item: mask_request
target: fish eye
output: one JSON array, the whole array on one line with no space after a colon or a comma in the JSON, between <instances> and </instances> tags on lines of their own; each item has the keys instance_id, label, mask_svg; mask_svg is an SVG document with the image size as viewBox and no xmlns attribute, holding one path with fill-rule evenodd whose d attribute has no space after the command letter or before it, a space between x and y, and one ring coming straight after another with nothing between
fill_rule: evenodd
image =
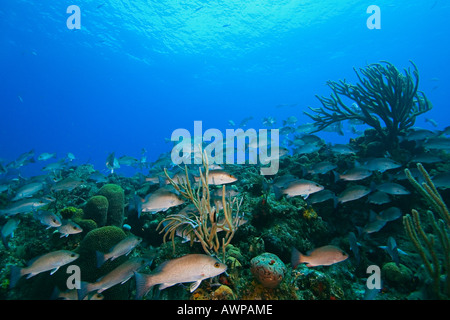
<instances>
[{"instance_id":1,"label":"fish eye","mask_svg":"<svg viewBox=\"0 0 450 320\"><path fill-rule=\"evenodd\" d=\"M220 267L220 263L219 262L215 262L214 266L215 268L219 268Z\"/></svg>"},{"instance_id":2,"label":"fish eye","mask_svg":"<svg viewBox=\"0 0 450 320\"><path fill-rule=\"evenodd\" d=\"M77 255L73 253L69 256L74 257Z\"/></svg>"}]
</instances>

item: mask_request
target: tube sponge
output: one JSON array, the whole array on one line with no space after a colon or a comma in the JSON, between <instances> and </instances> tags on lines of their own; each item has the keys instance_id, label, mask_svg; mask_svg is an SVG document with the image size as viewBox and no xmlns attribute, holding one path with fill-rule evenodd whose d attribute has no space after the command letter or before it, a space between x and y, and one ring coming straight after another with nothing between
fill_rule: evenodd
<instances>
[{"instance_id":1,"label":"tube sponge","mask_svg":"<svg viewBox=\"0 0 450 320\"><path fill-rule=\"evenodd\" d=\"M123 222L124 216L124 192L122 188L118 185L114 184L106 184L99 190L98 195L103 196L107 198L109 204L107 214L107 218L106 225L110 225L114 226L121 227Z\"/></svg>"}]
</instances>

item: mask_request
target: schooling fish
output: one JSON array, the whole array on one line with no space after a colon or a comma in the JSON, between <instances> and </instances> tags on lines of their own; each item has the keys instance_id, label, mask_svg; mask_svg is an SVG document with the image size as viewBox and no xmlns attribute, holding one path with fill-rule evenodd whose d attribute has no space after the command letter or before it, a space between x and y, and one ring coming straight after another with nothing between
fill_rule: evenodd
<instances>
[{"instance_id":1,"label":"schooling fish","mask_svg":"<svg viewBox=\"0 0 450 320\"><path fill-rule=\"evenodd\" d=\"M17 190L15 195L13 199L10 200L12 201L17 201L22 199L31 197L41 190L43 189L45 183L43 182L32 182L34 183L29 183L23 186Z\"/></svg>"},{"instance_id":2,"label":"schooling fish","mask_svg":"<svg viewBox=\"0 0 450 320\"><path fill-rule=\"evenodd\" d=\"M22 276L27 275L27 279L43 272L52 270L50 274L52 275L61 267L79 258L79 254L66 250L58 250L43 255L30 261L28 266L21 268L17 266L12 266L11 273L10 288L14 287L17 282Z\"/></svg>"},{"instance_id":3,"label":"schooling fish","mask_svg":"<svg viewBox=\"0 0 450 320\"><path fill-rule=\"evenodd\" d=\"M112 247L109 252L106 253L96 252L97 258L97 267L99 267L105 262L111 259L112 261L119 257L123 255L128 255L142 240L142 238L134 236L135 235L130 235L125 238Z\"/></svg>"},{"instance_id":4,"label":"schooling fish","mask_svg":"<svg viewBox=\"0 0 450 320\"><path fill-rule=\"evenodd\" d=\"M22 213L30 212L46 205L53 201L54 201L54 199L47 197L43 197L45 198L29 198L20 200L12 204L4 209L0 210L0 215L6 215L10 216Z\"/></svg>"},{"instance_id":5,"label":"schooling fish","mask_svg":"<svg viewBox=\"0 0 450 320\"><path fill-rule=\"evenodd\" d=\"M38 210L40 211L35 211L33 216L43 224L47 226L47 230L48 229L52 227L60 227L62 223L60 217L57 215L51 212L43 210Z\"/></svg>"},{"instance_id":6,"label":"schooling fish","mask_svg":"<svg viewBox=\"0 0 450 320\"><path fill-rule=\"evenodd\" d=\"M135 257L123 263L107 274L94 283L81 282L80 288L78 291L78 297L80 300L84 299L87 294L93 291L100 293L118 284L122 284L129 280L134 274L142 268L151 263L151 260L139 257Z\"/></svg>"},{"instance_id":7,"label":"schooling fish","mask_svg":"<svg viewBox=\"0 0 450 320\"><path fill-rule=\"evenodd\" d=\"M282 189L276 187L275 185L273 186L276 198L278 199L284 194L286 194L288 198L297 196L301 196L305 199L311 194L318 192L324 189L324 187L316 182L304 179L300 179L292 182L286 187Z\"/></svg>"},{"instance_id":8,"label":"schooling fish","mask_svg":"<svg viewBox=\"0 0 450 320\"><path fill-rule=\"evenodd\" d=\"M349 187L342 192L338 197L338 201L341 203L344 203L349 201L353 201L361 198L365 196L371 192L371 189L368 187L360 185L354 185L356 186Z\"/></svg>"},{"instance_id":9,"label":"schooling fish","mask_svg":"<svg viewBox=\"0 0 450 320\"><path fill-rule=\"evenodd\" d=\"M344 251L337 247L332 245L325 245L327 246L320 247L308 252L306 256L302 254L295 248L292 248L291 256L291 260L292 268L295 268L298 264L302 263L306 263L307 267L322 266L322 265L327 266L346 260L348 256Z\"/></svg>"},{"instance_id":10,"label":"schooling fish","mask_svg":"<svg viewBox=\"0 0 450 320\"><path fill-rule=\"evenodd\" d=\"M57 231L61 233L61 234L60 238L64 237L68 237L69 235L81 233L83 230L79 225L74 222L70 220L66 220L62 222L62 223L58 228L57 226Z\"/></svg>"},{"instance_id":11,"label":"schooling fish","mask_svg":"<svg viewBox=\"0 0 450 320\"><path fill-rule=\"evenodd\" d=\"M190 288L190 292L196 290L203 280L219 275L227 270L227 266L211 256L202 254L189 254L178 258L167 261L162 264L150 275L138 273L135 273L136 281L136 298L139 299L145 295L146 295L150 288L155 285L160 284L159 289L161 290L179 283L192 282Z\"/></svg>"},{"instance_id":12,"label":"schooling fish","mask_svg":"<svg viewBox=\"0 0 450 320\"><path fill-rule=\"evenodd\" d=\"M174 187L170 186L160 188L152 193L147 195L145 199L141 199L135 196L136 206L139 216L141 212L146 212L155 213L168 210L169 208L183 204L184 202L175 192Z\"/></svg>"},{"instance_id":13,"label":"schooling fish","mask_svg":"<svg viewBox=\"0 0 450 320\"><path fill-rule=\"evenodd\" d=\"M20 219L10 218L3 226L1 230L1 232L2 242L6 249L9 249L8 241L7 238L9 237L13 237L15 229L16 229L20 222Z\"/></svg>"}]
</instances>

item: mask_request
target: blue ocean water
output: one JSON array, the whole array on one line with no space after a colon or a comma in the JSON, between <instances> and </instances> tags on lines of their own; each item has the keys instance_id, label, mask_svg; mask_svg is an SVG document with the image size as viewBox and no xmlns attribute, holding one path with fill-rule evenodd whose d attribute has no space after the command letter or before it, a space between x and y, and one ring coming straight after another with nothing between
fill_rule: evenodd
<instances>
[{"instance_id":1,"label":"blue ocean water","mask_svg":"<svg viewBox=\"0 0 450 320\"><path fill-rule=\"evenodd\" d=\"M434 109L417 119L416 125L435 130L425 118L433 118L441 129L448 124L448 93L450 85L449 2L444 0L390 1L304 1L300 0L216 1L134 1L113 0L92 1L79 0L49 1L3 0L0 5L0 95L1 107L0 128L1 140L0 157L7 162L32 149L37 153L54 152L60 157L71 151L80 163L90 162L99 170L104 170L106 156L115 150L116 156L127 155L139 158L142 148L146 148L148 160L153 162L163 152L170 150L171 146L164 141L177 128L193 129L193 121L201 120L204 128L229 129L228 120L238 123L244 118L253 117L247 127L262 128L262 118L271 116L277 119L277 125L290 116L298 117L299 124L312 121L302 113L320 104L315 95L330 95L330 89L325 85L326 81L344 79L357 81L353 70L385 59L401 69L411 67L409 60L415 61L420 73L420 87L433 104ZM81 15L81 28L69 30L66 23L71 14L66 11L70 5L78 5ZM377 5L381 11L381 29L369 29L367 7ZM347 142L351 134L318 133L331 142ZM25 167L34 173L42 167L42 162Z\"/></svg>"}]
</instances>

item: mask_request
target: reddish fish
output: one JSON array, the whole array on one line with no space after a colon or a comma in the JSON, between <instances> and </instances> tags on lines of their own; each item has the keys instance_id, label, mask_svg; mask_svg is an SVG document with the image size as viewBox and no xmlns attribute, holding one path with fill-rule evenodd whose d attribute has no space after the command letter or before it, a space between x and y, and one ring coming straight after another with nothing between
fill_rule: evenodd
<instances>
[{"instance_id":1,"label":"reddish fish","mask_svg":"<svg viewBox=\"0 0 450 320\"><path fill-rule=\"evenodd\" d=\"M312 250L306 255L301 254L296 248L292 248L291 261L292 267L296 268L297 264L304 263L309 267L320 266L324 265L327 266L346 260L348 257L348 255L338 247L330 245L326 245Z\"/></svg>"}]
</instances>

